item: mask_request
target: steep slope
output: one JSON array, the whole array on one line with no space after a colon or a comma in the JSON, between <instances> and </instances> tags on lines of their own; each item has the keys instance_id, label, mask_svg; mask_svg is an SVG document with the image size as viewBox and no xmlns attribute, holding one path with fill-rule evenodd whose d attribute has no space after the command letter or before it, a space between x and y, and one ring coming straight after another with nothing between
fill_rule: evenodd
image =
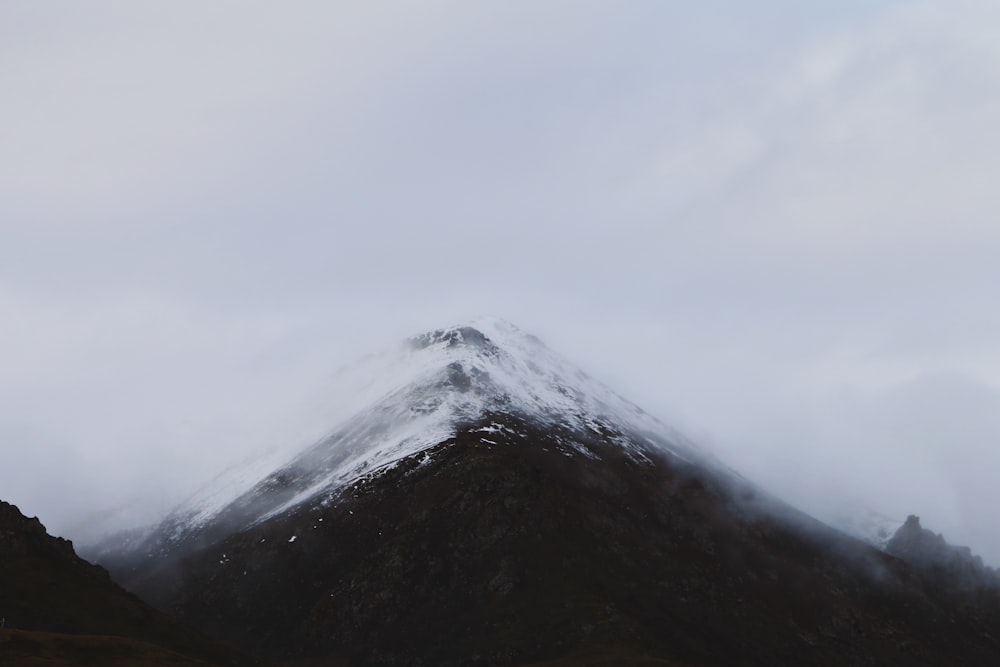
<instances>
[{"instance_id":1,"label":"steep slope","mask_svg":"<svg viewBox=\"0 0 1000 667\"><path fill-rule=\"evenodd\" d=\"M23 516L15 506L0 501L0 614L5 628L0 631L0 665L34 664L41 665L75 664L222 665L260 665L258 661L206 638L151 608L112 582L105 570L78 558L70 542L49 536L40 522Z\"/></svg>"},{"instance_id":2,"label":"steep slope","mask_svg":"<svg viewBox=\"0 0 1000 667\"><path fill-rule=\"evenodd\" d=\"M325 439L274 469L243 476L242 490L200 494L153 532L109 555L107 564L145 598L212 634L292 664L409 665L643 664L696 665L995 665L1000 659L1000 597L988 591L971 595L941 586L903 562L785 506L702 454L677 434L565 363L534 340L503 323L493 322L417 336L388 368L390 380L373 382L375 399Z\"/></svg>"}]
</instances>

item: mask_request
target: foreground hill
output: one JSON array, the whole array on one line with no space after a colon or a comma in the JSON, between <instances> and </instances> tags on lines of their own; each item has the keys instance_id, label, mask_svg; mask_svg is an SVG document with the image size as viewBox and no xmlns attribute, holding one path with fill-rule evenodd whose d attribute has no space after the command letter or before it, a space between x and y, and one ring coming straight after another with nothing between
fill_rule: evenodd
<instances>
[{"instance_id":1,"label":"foreground hill","mask_svg":"<svg viewBox=\"0 0 1000 667\"><path fill-rule=\"evenodd\" d=\"M27 518L13 505L0 501L0 612L5 627L0 631L0 665L150 665L249 666L263 663L214 641L178 623L144 603L112 582L106 571L77 557L70 542L49 536L37 518Z\"/></svg>"}]
</instances>

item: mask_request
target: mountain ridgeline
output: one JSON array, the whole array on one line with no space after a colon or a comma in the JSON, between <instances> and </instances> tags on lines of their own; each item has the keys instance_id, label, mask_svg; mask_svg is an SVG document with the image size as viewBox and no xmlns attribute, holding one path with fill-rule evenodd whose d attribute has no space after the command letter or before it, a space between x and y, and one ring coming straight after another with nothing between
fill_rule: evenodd
<instances>
[{"instance_id":1,"label":"mountain ridgeline","mask_svg":"<svg viewBox=\"0 0 1000 667\"><path fill-rule=\"evenodd\" d=\"M369 358L347 372L354 405L328 436L277 463L262 461L234 469L179 507L157 526L107 541L92 552L127 588L202 631L284 665L389 665L1000 665L1000 593L985 580L953 581L840 533L777 500L702 452L690 441L564 361L535 338L502 321L485 320L416 337L395 350Z\"/></svg>"}]
</instances>

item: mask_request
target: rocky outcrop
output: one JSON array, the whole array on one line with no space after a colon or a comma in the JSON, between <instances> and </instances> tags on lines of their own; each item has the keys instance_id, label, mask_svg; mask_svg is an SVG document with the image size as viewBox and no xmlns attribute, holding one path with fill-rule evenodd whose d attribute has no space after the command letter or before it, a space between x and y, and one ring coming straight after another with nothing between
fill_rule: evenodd
<instances>
[{"instance_id":1,"label":"rocky outcrop","mask_svg":"<svg viewBox=\"0 0 1000 667\"><path fill-rule=\"evenodd\" d=\"M60 561L67 566L87 570L90 574L107 579L108 575L104 569L77 558L71 541L62 538L50 536L38 518L24 516L16 506L0 500L0 559L28 557L45 557Z\"/></svg>"},{"instance_id":2,"label":"rocky outcrop","mask_svg":"<svg viewBox=\"0 0 1000 667\"><path fill-rule=\"evenodd\" d=\"M86 664L119 665L253 666L261 662L226 646L214 642L147 605L115 584L105 569L78 558L70 541L49 535L39 519L24 516L15 505L0 501L0 615L4 627L0 634L0 665L65 665Z\"/></svg>"},{"instance_id":3,"label":"rocky outcrop","mask_svg":"<svg viewBox=\"0 0 1000 667\"><path fill-rule=\"evenodd\" d=\"M887 552L903 560L942 583L965 590L973 590L983 588L1000 588L1000 572L985 565L980 557L972 553L969 547L951 545L942 536L922 527L918 516L910 515L889 541L886 547Z\"/></svg>"}]
</instances>

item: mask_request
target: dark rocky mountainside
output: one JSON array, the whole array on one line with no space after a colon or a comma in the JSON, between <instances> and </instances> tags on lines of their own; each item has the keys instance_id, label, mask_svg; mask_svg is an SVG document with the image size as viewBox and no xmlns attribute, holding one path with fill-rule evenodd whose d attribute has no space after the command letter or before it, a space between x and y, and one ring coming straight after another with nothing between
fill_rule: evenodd
<instances>
[{"instance_id":1,"label":"dark rocky mountainside","mask_svg":"<svg viewBox=\"0 0 1000 667\"><path fill-rule=\"evenodd\" d=\"M485 319L471 325L430 332L352 367L329 435L296 451L234 467L169 513L160 523L99 547L100 560L130 589L202 631L287 665L403 666L654 665L1000 665L1000 595L996 590L961 587L834 530L761 492L678 433L561 358L537 339L500 320Z\"/></svg>"},{"instance_id":2,"label":"dark rocky mountainside","mask_svg":"<svg viewBox=\"0 0 1000 667\"><path fill-rule=\"evenodd\" d=\"M988 589L1000 591L1000 572L993 568L985 566L981 558L973 554L968 547L949 545L941 534L936 534L920 525L919 517L911 515L887 543L886 551L906 561L927 575L940 581L945 585L969 591Z\"/></svg>"},{"instance_id":3,"label":"dark rocky mountainside","mask_svg":"<svg viewBox=\"0 0 1000 667\"><path fill-rule=\"evenodd\" d=\"M13 505L0 501L0 613L4 626L0 633L0 663L5 667L19 665L215 665L250 666L264 663L205 637L152 608L111 581L107 571L77 557L70 541L50 536L37 518L27 518Z\"/></svg>"},{"instance_id":4,"label":"dark rocky mountainside","mask_svg":"<svg viewBox=\"0 0 1000 667\"><path fill-rule=\"evenodd\" d=\"M112 563L113 571L144 597L199 628L249 650L297 665L788 665L1000 665L1000 595L970 595L941 585L898 559L845 536L761 494L748 483L672 456L636 458L595 431L584 444L591 457L567 447L559 431L509 414L493 414L437 446L341 489L324 503L296 508L169 562L151 559Z\"/></svg>"}]
</instances>

